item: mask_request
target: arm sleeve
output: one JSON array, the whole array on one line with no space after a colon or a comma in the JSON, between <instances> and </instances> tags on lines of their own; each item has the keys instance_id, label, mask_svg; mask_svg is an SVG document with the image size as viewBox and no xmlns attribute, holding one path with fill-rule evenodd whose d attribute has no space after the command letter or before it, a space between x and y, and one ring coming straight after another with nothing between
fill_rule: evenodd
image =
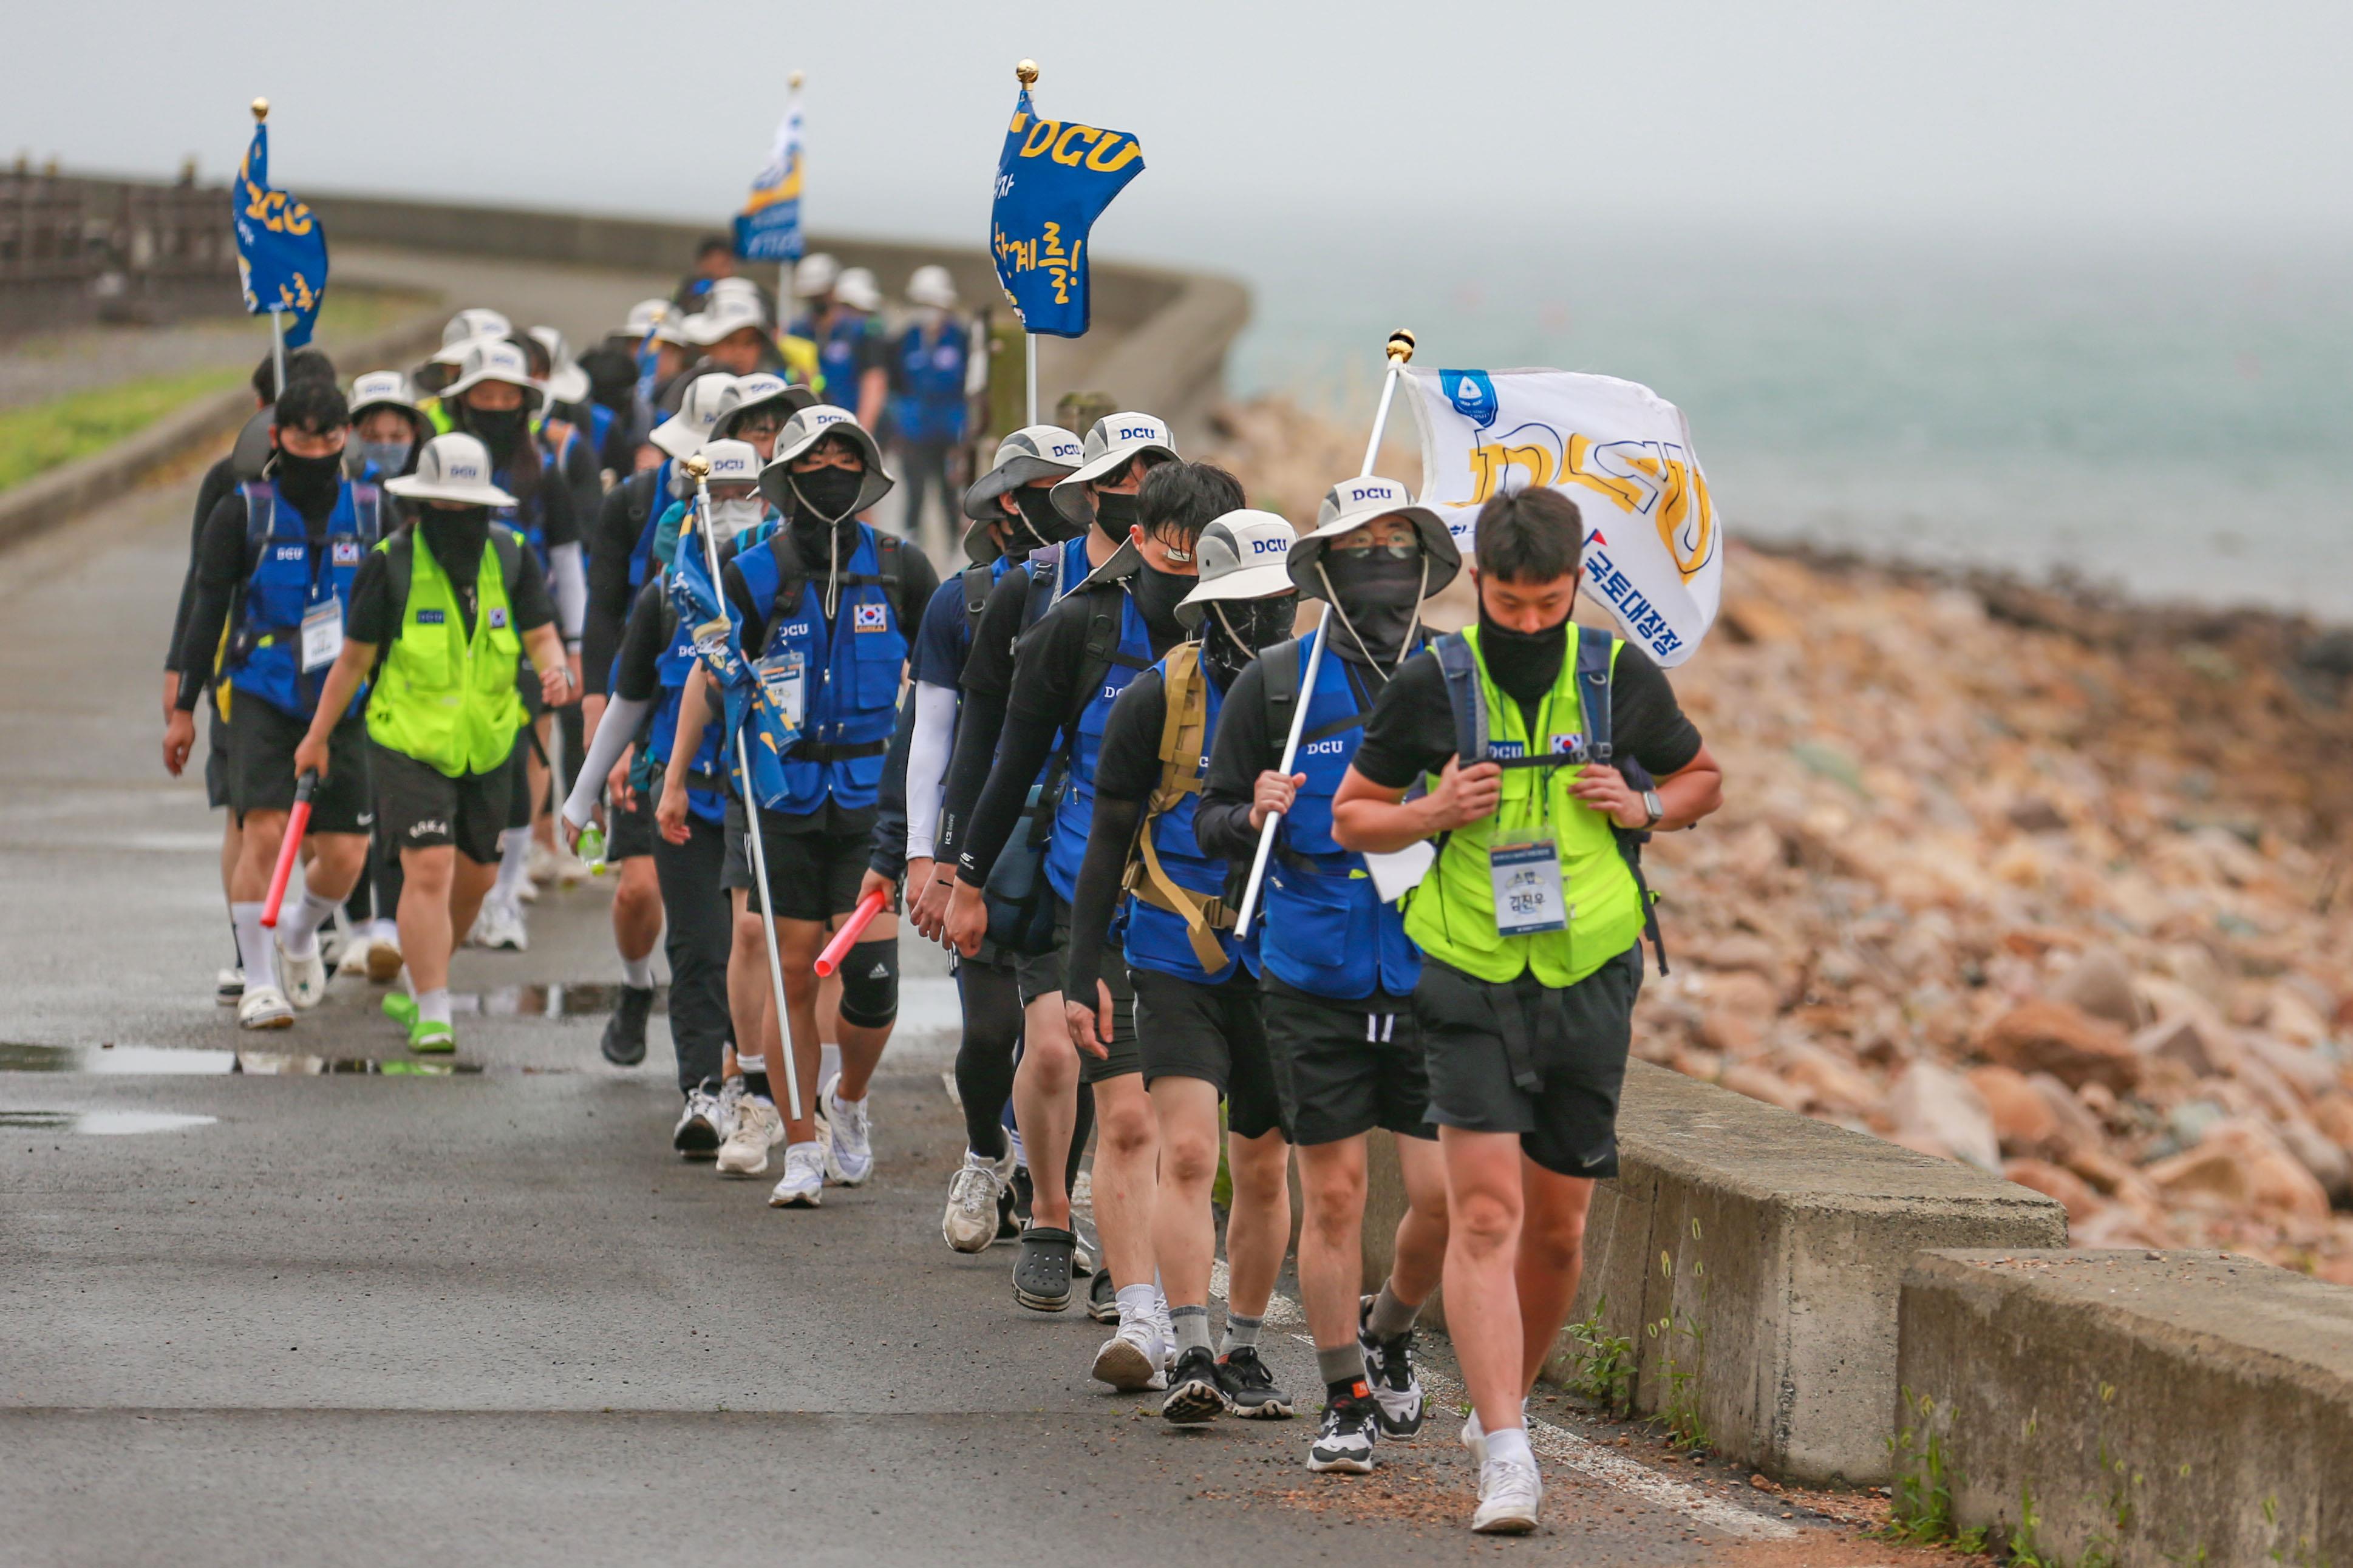
<instances>
[{"instance_id":1,"label":"arm sleeve","mask_svg":"<svg viewBox=\"0 0 2353 1568\"><path fill-rule=\"evenodd\" d=\"M906 779L911 740L916 715L912 693L901 701L878 792L877 813L871 840L870 869L895 880L903 875L907 852L907 815Z\"/></svg>"},{"instance_id":2,"label":"arm sleeve","mask_svg":"<svg viewBox=\"0 0 2353 1568\"><path fill-rule=\"evenodd\" d=\"M1631 757L1655 778L1665 777L1689 764L1701 750L1702 736L1679 706L1666 674L1647 654L1629 643L1620 647L1611 675L1613 746L1617 757Z\"/></svg>"},{"instance_id":3,"label":"arm sleeve","mask_svg":"<svg viewBox=\"0 0 2353 1568\"><path fill-rule=\"evenodd\" d=\"M576 511L573 494L562 471L543 466L540 492L543 537L550 550L567 544L578 545L582 537L580 521Z\"/></svg>"},{"instance_id":4,"label":"arm sleeve","mask_svg":"<svg viewBox=\"0 0 2353 1568\"><path fill-rule=\"evenodd\" d=\"M911 858L934 857L942 812L942 788L953 743L958 696L952 689L917 681L912 688L913 723L907 756L905 785L907 824L906 852Z\"/></svg>"},{"instance_id":5,"label":"arm sleeve","mask_svg":"<svg viewBox=\"0 0 2353 1568\"><path fill-rule=\"evenodd\" d=\"M1409 658L1380 693L1366 721L1364 738L1352 761L1353 768L1369 781L1384 788L1404 789L1427 773L1440 769L1455 751L1451 715L1443 678L1434 653L1424 651Z\"/></svg>"},{"instance_id":6,"label":"arm sleeve","mask_svg":"<svg viewBox=\"0 0 2353 1568\"><path fill-rule=\"evenodd\" d=\"M549 571L558 626L567 644L577 647L581 639L586 589L582 547L577 542L551 547Z\"/></svg>"},{"instance_id":7,"label":"arm sleeve","mask_svg":"<svg viewBox=\"0 0 2353 1568\"><path fill-rule=\"evenodd\" d=\"M535 552L526 548L520 552L521 563L516 581L509 593L517 633L529 632L554 622L555 615L544 575Z\"/></svg>"},{"instance_id":8,"label":"arm sleeve","mask_svg":"<svg viewBox=\"0 0 2353 1568\"><path fill-rule=\"evenodd\" d=\"M229 460L225 458L212 466L202 478L192 522L189 561L176 607L171 637L164 666L167 670L190 668L182 662L187 623L195 599L196 561L205 529L220 500L235 491L236 485Z\"/></svg>"},{"instance_id":9,"label":"arm sleeve","mask_svg":"<svg viewBox=\"0 0 2353 1568\"><path fill-rule=\"evenodd\" d=\"M628 522L628 483L617 485L605 498L597 515L595 536L588 552L587 596L582 629L585 675L592 689L605 683L620 646L624 625L632 610L628 583L629 560L636 542Z\"/></svg>"},{"instance_id":10,"label":"arm sleeve","mask_svg":"<svg viewBox=\"0 0 2353 1568\"><path fill-rule=\"evenodd\" d=\"M244 502L233 493L217 502L199 541L191 576L192 595L177 667L184 671L209 671L244 568L246 525ZM176 703L181 711L193 711L204 680L183 680Z\"/></svg>"},{"instance_id":11,"label":"arm sleeve","mask_svg":"<svg viewBox=\"0 0 2353 1568\"><path fill-rule=\"evenodd\" d=\"M1087 847L1076 883L1063 980L1065 996L1093 1004L1125 864L1145 805L1142 800L1098 795L1092 816Z\"/></svg>"},{"instance_id":12,"label":"arm sleeve","mask_svg":"<svg viewBox=\"0 0 2353 1568\"><path fill-rule=\"evenodd\" d=\"M904 631L910 635L911 646L941 584L937 571L920 548L911 543L901 551L902 577L900 603L895 606Z\"/></svg>"},{"instance_id":13,"label":"arm sleeve","mask_svg":"<svg viewBox=\"0 0 2353 1568\"><path fill-rule=\"evenodd\" d=\"M1021 638L994 762L965 827L959 831L959 879L974 886L983 886L1026 803L1028 793L1051 751L1070 704L1070 686L1083 658L1087 606L1082 600L1066 599Z\"/></svg>"},{"instance_id":14,"label":"arm sleeve","mask_svg":"<svg viewBox=\"0 0 2353 1568\"><path fill-rule=\"evenodd\" d=\"M636 735L651 703L641 700L616 698L609 703L594 742L590 745L562 810L566 819L578 826L586 824L602 793L607 773Z\"/></svg>"},{"instance_id":15,"label":"arm sleeve","mask_svg":"<svg viewBox=\"0 0 2353 1568\"><path fill-rule=\"evenodd\" d=\"M649 582L640 590L622 637L620 649L614 665L614 696L629 700L649 703L659 691L659 660L663 651L665 606L659 584Z\"/></svg>"},{"instance_id":16,"label":"arm sleeve","mask_svg":"<svg viewBox=\"0 0 2353 1568\"><path fill-rule=\"evenodd\" d=\"M1248 665L1223 699L1200 799L1194 816L1194 836L1205 854L1247 863L1255 857L1259 834L1249 823L1257 775L1279 764L1281 741L1269 731L1261 659Z\"/></svg>"}]
</instances>

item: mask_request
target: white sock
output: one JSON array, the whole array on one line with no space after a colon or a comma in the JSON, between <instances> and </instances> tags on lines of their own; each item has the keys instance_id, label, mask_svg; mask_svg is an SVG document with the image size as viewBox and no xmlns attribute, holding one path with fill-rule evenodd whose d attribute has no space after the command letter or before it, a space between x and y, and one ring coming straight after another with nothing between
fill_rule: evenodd
<instances>
[{"instance_id":1,"label":"white sock","mask_svg":"<svg viewBox=\"0 0 2353 1568\"><path fill-rule=\"evenodd\" d=\"M1535 1462L1525 1427L1514 1426L1486 1433L1484 1440L1486 1456L1489 1462L1510 1461L1534 1468Z\"/></svg>"},{"instance_id":2,"label":"white sock","mask_svg":"<svg viewBox=\"0 0 2353 1568\"><path fill-rule=\"evenodd\" d=\"M290 911L282 910L279 930L280 940L290 956L308 958L316 952L318 930L340 906L340 900L329 900L306 890L298 907Z\"/></svg>"},{"instance_id":3,"label":"white sock","mask_svg":"<svg viewBox=\"0 0 2353 1568\"><path fill-rule=\"evenodd\" d=\"M745 1056L738 1054L737 1062L739 1074L762 1073L766 1072L766 1063L764 1056Z\"/></svg>"},{"instance_id":4,"label":"white sock","mask_svg":"<svg viewBox=\"0 0 2353 1568\"><path fill-rule=\"evenodd\" d=\"M511 908L519 901L520 888L526 875L526 858L531 840L531 830L527 827L505 829L499 838L501 854L497 879L491 898Z\"/></svg>"},{"instance_id":5,"label":"white sock","mask_svg":"<svg viewBox=\"0 0 2353 1568\"><path fill-rule=\"evenodd\" d=\"M1152 1319L1158 1292L1153 1285L1141 1284L1122 1288L1115 1293L1122 1321L1134 1318Z\"/></svg>"},{"instance_id":6,"label":"white sock","mask_svg":"<svg viewBox=\"0 0 2353 1568\"><path fill-rule=\"evenodd\" d=\"M1011 1158L1018 1168L1027 1169L1026 1152L1020 1133L1018 1129L1007 1129L1007 1139Z\"/></svg>"},{"instance_id":7,"label":"white sock","mask_svg":"<svg viewBox=\"0 0 2353 1568\"><path fill-rule=\"evenodd\" d=\"M416 997L420 1018L445 1025L451 1024L451 1005L449 991L445 987L418 993Z\"/></svg>"},{"instance_id":8,"label":"white sock","mask_svg":"<svg viewBox=\"0 0 2353 1568\"><path fill-rule=\"evenodd\" d=\"M622 962L625 984L635 989L650 989L656 984L651 952L634 959L624 956Z\"/></svg>"},{"instance_id":9,"label":"white sock","mask_svg":"<svg viewBox=\"0 0 2353 1568\"><path fill-rule=\"evenodd\" d=\"M260 924L264 907L260 901L232 903L230 911L248 991L264 986L276 987L279 984L274 963L275 953L272 934Z\"/></svg>"},{"instance_id":10,"label":"white sock","mask_svg":"<svg viewBox=\"0 0 2353 1568\"><path fill-rule=\"evenodd\" d=\"M839 1044L826 1043L821 1045L818 1080L819 1084L825 1084L841 1072L841 1053Z\"/></svg>"}]
</instances>

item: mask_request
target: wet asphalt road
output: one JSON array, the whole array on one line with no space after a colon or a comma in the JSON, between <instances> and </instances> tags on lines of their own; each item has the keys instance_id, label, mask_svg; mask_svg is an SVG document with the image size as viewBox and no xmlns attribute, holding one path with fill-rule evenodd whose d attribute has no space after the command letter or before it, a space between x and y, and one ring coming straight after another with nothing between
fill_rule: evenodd
<instances>
[{"instance_id":1,"label":"wet asphalt road","mask_svg":"<svg viewBox=\"0 0 2353 1568\"><path fill-rule=\"evenodd\" d=\"M952 1053L954 1006L944 963L909 943L904 1029L877 1086L877 1177L813 1213L767 1210L765 1182L724 1183L667 1148L678 1100L661 1019L644 1068L617 1072L596 1055L597 1016L530 1016L545 986L617 979L599 882L544 896L528 954L461 954L452 984L496 1014L459 1017L463 1072L433 1077L224 1071L242 1040L209 987L229 948L216 872L217 826L195 781L161 773L157 662L185 550L191 474L0 556L0 1563L537 1563L1415 1561L1513 1551L1586 1563L1881 1561L1848 1540L1751 1544L1556 1465L1544 1536L1502 1547L1466 1535L1472 1479L1442 1412L1371 1481L1311 1480L1303 1468L1308 1421L1171 1431L1141 1401L1100 1392L1084 1375L1102 1328L1017 1308L1008 1290L1010 1248L963 1258L939 1240L938 1212L963 1137L940 1077ZM405 1060L365 982L337 981L329 1003L263 1048L355 1063ZM1314 1360L1293 1328L1270 1334L1270 1362L1306 1405ZM628 303L642 280L613 279L593 304Z\"/></svg>"}]
</instances>

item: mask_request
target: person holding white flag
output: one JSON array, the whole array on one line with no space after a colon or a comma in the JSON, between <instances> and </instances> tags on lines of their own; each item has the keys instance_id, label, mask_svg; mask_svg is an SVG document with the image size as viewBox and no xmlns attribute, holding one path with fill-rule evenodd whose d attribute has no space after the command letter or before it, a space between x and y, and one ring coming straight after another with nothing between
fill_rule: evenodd
<instances>
[{"instance_id":1,"label":"person holding white flag","mask_svg":"<svg viewBox=\"0 0 2353 1568\"><path fill-rule=\"evenodd\" d=\"M1405 931L1424 955L1413 998L1448 1187L1449 1237L1444 1274L1448 1326L1474 1408L1462 1437L1481 1468L1475 1531L1520 1534L1534 1530L1542 1493L1522 1405L1565 1319L1580 1273L1583 1228L1594 1182L1618 1173L1614 1125L1629 1047L1648 900L1637 866L1636 836L1692 826L1721 805L1721 773L1656 662L1635 645L1569 618L1587 566L1579 507L1557 489L1535 488L1493 497L1478 511L1472 535L1478 623L1407 660L1376 700L1356 754L1332 803L1332 836L1342 849L1390 855L1434 836L1440 847L1408 903Z\"/></svg>"}]
</instances>

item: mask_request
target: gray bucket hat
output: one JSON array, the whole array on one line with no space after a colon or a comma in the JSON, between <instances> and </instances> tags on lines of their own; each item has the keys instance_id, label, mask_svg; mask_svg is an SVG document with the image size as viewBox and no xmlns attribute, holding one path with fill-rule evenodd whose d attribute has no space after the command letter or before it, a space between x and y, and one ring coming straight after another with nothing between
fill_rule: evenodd
<instances>
[{"instance_id":1,"label":"gray bucket hat","mask_svg":"<svg viewBox=\"0 0 2353 1568\"><path fill-rule=\"evenodd\" d=\"M733 379L720 395L711 431L711 439L732 438L738 419L756 410L771 409L785 419L817 404L817 395L807 387L791 384L772 373L762 372Z\"/></svg>"},{"instance_id":2,"label":"gray bucket hat","mask_svg":"<svg viewBox=\"0 0 2353 1568\"><path fill-rule=\"evenodd\" d=\"M851 514L862 513L880 501L894 486L895 479L884 468L878 443L849 410L828 405L818 405L796 413L776 437L773 458L759 476L761 493L780 510L789 512L793 504L788 463L804 455L828 436L839 437L858 446L865 463L863 481Z\"/></svg>"},{"instance_id":3,"label":"gray bucket hat","mask_svg":"<svg viewBox=\"0 0 2353 1568\"><path fill-rule=\"evenodd\" d=\"M968 486L962 501L963 511L973 521L964 533L964 548L972 563L986 564L998 553L988 536L989 526L1006 516L996 501L1001 497L1040 478L1064 478L1081 465L1084 450L1079 437L1058 426L1039 425L1021 427L1005 437L997 448L992 468Z\"/></svg>"},{"instance_id":4,"label":"gray bucket hat","mask_svg":"<svg viewBox=\"0 0 2353 1568\"><path fill-rule=\"evenodd\" d=\"M1413 525L1430 565L1424 597L1450 584L1461 572L1461 556L1443 519L1433 509L1414 503L1406 486L1377 475L1344 480L1328 490L1319 506L1315 529L1299 538L1288 554L1289 575L1304 596L1326 598L1323 576L1315 568L1333 540L1377 519L1393 515L1404 518Z\"/></svg>"},{"instance_id":5,"label":"gray bucket hat","mask_svg":"<svg viewBox=\"0 0 2353 1568\"><path fill-rule=\"evenodd\" d=\"M470 435L453 431L435 437L424 446L413 473L387 480L383 487L389 493L414 500L440 500L495 508L517 505L516 498L494 484L491 459L481 441Z\"/></svg>"},{"instance_id":6,"label":"gray bucket hat","mask_svg":"<svg viewBox=\"0 0 2353 1568\"><path fill-rule=\"evenodd\" d=\"M1176 607L1176 619L1188 629L1199 627L1213 602L1250 601L1291 594L1296 589L1284 565L1296 536L1291 524L1276 513L1254 510L1236 510L1211 521L1200 533L1194 553L1198 563L1198 583Z\"/></svg>"},{"instance_id":7,"label":"gray bucket hat","mask_svg":"<svg viewBox=\"0 0 2353 1568\"><path fill-rule=\"evenodd\" d=\"M1099 419L1086 434L1081 465L1050 491L1054 506L1070 521L1089 526L1093 522L1092 507L1084 487L1089 482L1117 471L1138 456L1155 451L1172 460L1180 457L1166 422L1151 414L1120 411Z\"/></svg>"}]
</instances>

